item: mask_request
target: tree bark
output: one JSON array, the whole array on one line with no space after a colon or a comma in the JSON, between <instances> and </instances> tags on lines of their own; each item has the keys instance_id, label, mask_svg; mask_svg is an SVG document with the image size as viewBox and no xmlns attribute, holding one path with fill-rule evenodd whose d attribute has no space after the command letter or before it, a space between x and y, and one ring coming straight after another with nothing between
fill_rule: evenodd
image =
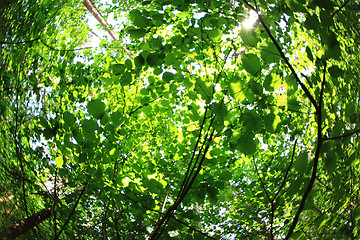
<instances>
[{"instance_id":1,"label":"tree bark","mask_svg":"<svg viewBox=\"0 0 360 240\"><path fill-rule=\"evenodd\" d=\"M39 224L50 217L52 215L52 211L48 209L44 209L40 211L36 213L35 213L24 220L0 232L0 240L8 240L15 239L25 233L32 229Z\"/></svg>"},{"instance_id":2,"label":"tree bark","mask_svg":"<svg viewBox=\"0 0 360 240\"><path fill-rule=\"evenodd\" d=\"M84 5L88 10L98 21L105 29L106 31L111 37L114 41L118 41L119 39L118 35L112 30L111 31L111 27L106 20L105 20L93 1L94 0L85 0L83 3ZM128 50L124 47L122 47L126 52L127 56L131 59L133 59L133 56L131 56Z\"/></svg>"},{"instance_id":3,"label":"tree bark","mask_svg":"<svg viewBox=\"0 0 360 240\"><path fill-rule=\"evenodd\" d=\"M106 30L110 36L111 36L114 41L118 40L118 37L114 31L110 30L110 26L104 19L101 14L96 8L95 3L91 0L85 0L83 3L88 10L99 22Z\"/></svg>"}]
</instances>

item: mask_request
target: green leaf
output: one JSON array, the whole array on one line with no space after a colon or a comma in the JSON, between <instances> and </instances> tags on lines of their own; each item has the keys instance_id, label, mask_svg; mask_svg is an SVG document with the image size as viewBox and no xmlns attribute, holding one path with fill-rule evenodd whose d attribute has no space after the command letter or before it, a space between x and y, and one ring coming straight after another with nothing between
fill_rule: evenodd
<instances>
[{"instance_id":1,"label":"green leaf","mask_svg":"<svg viewBox=\"0 0 360 240\"><path fill-rule=\"evenodd\" d=\"M349 119L357 112L355 112L356 108L356 104L352 102L351 102L347 104L345 108L345 114L346 118L350 118Z\"/></svg>"},{"instance_id":2,"label":"green leaf","mask_svg":"<svg viewBox=\"0 0 360 240\"><path fill-rule=\"evenodd\" d=\"M328 68L328 72L330 73L331 77L336 78L343 76L344 76L344 71L337 66L338 65L334 65Z\"/></svg>"},{"instance_id":3,"label":"green leaf","mask_svg":"<svg viewBox=\"0 0 360 240\"><path fill-rule=\"evenodd\" d=\"M217 196L219 192L219 190L217 188L213 187L211 187L211 186L207 188L207 190L209 197L210 198L214 199L218 197Z\"/></svg>"},{"instance_id":4,"label":"green leaf","mask_svg":"<svg viewBox=\"0 0 360 240\"><path fill-rule=\"evenodd\" d=\"M146 32L146 30L144 29L129 29L127 30L130 35L131 38L134 39L138 39L145 36Z\"/></svg>"},{"instance_id":5,"label":"green leaf","mask_svg":"<svg viewBox=\"0 0 360 240\"><path fill-rule=\"evenodd\" d=\"M39 118L39 126L43 127L44 128L51 128L51 126L49 124L48 120L44 119L46 118L40 117Z\"/></svg>"},{"instance_id":6,"label":"green leaf","mask_svg":"<svg viewBox=\"0 0 360 240\"><path fill-rule=\"evenodd\" d=\"M160 62L159 55L156 53L152 53L150 54L149 54L146 60L149 66L154 67L158 66L159 64L160 66Z\"/></svg>"},{"instance_id":7,"label":"green leaf","mask_svg":"<svg viewBox=\"0 0 360 240\"><path fill-rule=\"evenodd\" d=\"M145 64L145 60L143 56L139 55L135 57L134 62L135 62L135 66L138 68L140 68Z\"/></svg>"},{"instance_id":8,"label":"green leaf","mask_svg":"<svg viewBox=\"0 0 360 240\"><path fill-rule=\"evenodd\" d=\"M115 75L122 75L124 73L125 69L125 65L123 64L115 64L113 65L112 66L112 70Z\"/></svg>"},{"instance_id":9,"label":"green leaf","mask_svg":"<svg viewBox=\"0 0 360 240\"><path fill-rule=\"evenodd\" d=\"M178 46L182 44L184 39L181 35L177 35L173 36L170 40L173 45Z\"/></svg>"},{"instance_id":10,"label":"green leaf","mask_svg":"<svg viewBox=\"0 0 360 240\"><path fill-rule=\"evenodd\" d=\"M163 69L160 67L158 67L154 69L154 74L158 76L159 75L163 72Z\"/></svg>"},{"instance_id":11,"label":"green leaf","mask_svg":"<svg viewBox=\"0 0 360 240\"><path fill-rule=\"evenodd\" d=\"M230 82L230 91L231 95L235 100L236 101L240 101L240 102L244 100L245 99L245 95L243 91L244 85L246 84L245 80L244 80L237 76L236 76L232 78Z\"/></svg>"},{"instance_id":12,"label":"green leaf","mask_svg":"<svg viewBox=\"0 0 360 240\"><path fill-rule=\"evenodd\" d=\"M157 12L152 12L151 15L152 19L152 23L156 26L161 26L164 22L164 14Z\"/></svg>"},{"instance_id":13,"label":"green leaf","mask_svg":"<svg viewBox=\"0 0 360 240\"><path fill-rule=\"evenodd\" d=\"M133 65L131 60L129 59L128 58L125 62L125 67L130 70L132 69Z\"/></svg>"},{"instance_id":14,"label":"green leaf","mask_svg":"<svg viewBox=\"0 0 360 240\"><path fill-rule=\"evenodd\" d=\"M170 106L170 102L168 100L164 99L162 100L161 101L161 105L166 108L169 108Z\"/></svg>"},{"instance_id":15,"label":"green leaf","mask_svg":"<svg viewBox=\"0 0 360 240\"><path fill-rule=\"evenodd\" d=\"M130 20L132 21L134 25L140 28L145 28L149 26L150 20L145 17L139 10L138 10L135 9L130 11L129 16Z\"/></svg>"},{"instance_id":16,"label":"green leaf","mask_svg":"<svg viewBox=\"0 0 360 240\"><path fill-rule=\"evenodd\" d=\"M275 115L272 113L268 114L264 117L265 128L268 132L273 133L277 132L278 130L279 125L281 121L280 117L277 115Z\"/></svg>"},{"instance_id":17,"label":"green leaf","mask_svg":"<svg viewBox=\"0 0 360 240\"><path fill-rule=\"evenodd\" d=\"M87 109L89 114L93 116L94 118L99 119L104 115L105 111L105 104L99 99L95 99L91 101L87 104Z\"/></svg>"},{"instance_id":18,"label":"green leaf","mask_svg":"<svg viewBox=\"0 0 360 240\"><path fill-rule=\"evenodd\" d=\"M286 5L287 4L289 8L295 12L305 12L303 13L307 12L307 11L303 5L304 4L302 4L295 0L285 0Z\"/></svg>"},{"instance_id":19,"label":"green leaf","mask_svg":"<svg viewBox=\"0 0 360 240\"><path fill-rule=\"evenodd\" d=\"M260 59L255 55L253 54L244 54L242 57L242 63L245 70L252 75L255 76L260 73L261 67Z\"/></svg>"},{"instance_id":20,"label":"green leaf","mask_svg":"<svg viewBox=\"0 0 360 240\"><path fill-rule=\"evenodd\" d=\"M124 73L120 80L120 84L123 86L129 85L132 81L133 80L133 76L131 72L128 71Z\"/></svg>"},{"instance_id":21,"label":"green leaf","mask_svg":"<svg viewBox=\"0 0 360 240\"><path fill-rule=\"evenodd\" d=\"M320 8L326 9L328 10L332 10L334 7L334 5L332 1L324 0L318 0L314 1L314 4L318 6Z\"/></svg>"},{"instance_id":22,"label":"green leaf","mask_svg":"<svg viewBox=\"0 0 360 240\"><path fill-rule=\"evenodd\" d=\"M162 48L163 47L162 42L163 44L163 39L161 38L152 38L148 43L151 50L158 50Z\"/></svg>"},{"instance_id":23,"label":"green leaf","mask_svg":"<svg viewBox=\"0 0 360 240\"><path fill-rule=\"evenodd\" d=\"M209 30L207 30L207 33L209 37L212 41L219 41L221 39L222 33L218 28L217 29Z\"/></svg>"},{"instance_id":24,"label":"green leaf","mask_svg":"<svg viewBox=\"0 0 360 240\"><path fill-rule=\"evenodd\" d=\"M55 158L56 167L58 168L62 167L62 166L64 162L62 156L59 156Z\"/></svg>"},{"instance_id":25,"label":"green leaf","mask_svg":"<svg viewBox=\"0 0 360 240\"><path fill-rule=\"evenodd\" d=\"M308 152L302 151L299 156L294 160L293 165L296 171L300 172L301 173L305 173L308 167Z\"/></svg>"},{"instance_id":26,"label":"green leaf","mask_svg":"<svg viewBox=\"0 0 360 240\"><path fill-rule=\"evenodd\" d=\"M258 37L256 31L252 29L248 30L243 28L244 29L241 29L240 35L242 40L245 45L253 46L257 46L256 45L258 41Z\"/></svg>"},{"instance_id":27,"label":"green leaf","mask_svg":"<svg viewBox=\"0 0 360 240\"><path fill-rule=\"evenodd\" d=\"M334 24L333 17L328 11L322 10L320 13L321 24L324 26L329 27L333 25Z\"/></svg>"},{"instance_id":28,"label":"green leaf","mask_svg":"<svg viewBox=\"0 0 360 240\"><path fill-rule=\"evenodd\" d=\"M88 120L84 120L82 124L82 127L85 132L93 132L98 129L98 125L96 120L92 119Z\"/></svg>"},{"instance_id":29,"label":"green leaf","mask_svg":"<svg viewBox=\"0 0 360 240\"><path fill-rule=\"evenodd\" d=\"M65 112L63 115L63 119L65 123L65 126L70 127L74 124L76 119L74 115L68 112Z\"/></svg>"},{"instance_id":30,"label":"green leaf","mask_svg":"<svg viewBox=\"0 0 360 240\"><path fill-rule=\"evenodd\" d=\"M336 60L340 59L341 55L341 49L335 33L331 31L321 31L320 35L321 37L321 39L325 46L325 50L326 57L330 59L331 58Z\"/></svg>"},{"instance_id":31,"label":"green leaf","mask_svg":"<svg viewBox=\"0 0 360 240\"><path fill-rule=\"evenodd\" d=\"M304 25L307 29L311 29L314 30L315 33L318 33L320 29L321 24L320 23L316 14L310 15L311 14L307 15L306 19L304 23Z\"/></svg>"},{"instance_id":32,"label":"green leaf","mask_svg":"<svg viewBox=\"0 0 360 240\"><path fill-rule=\"evenodd\" d=\"M237 142L237 146L238 150L246 155L252 155L256 152L257 148L257 145L253 139L254 138L250 135L245 134L247 135L242 135L238 140Z\"/></svg>"},{"instance_id":33,"label":"green leaf","mask_svg":"<svg viewBox=\"0 0 360 240\"><path fill-rule=\"evenodd\" d=\"M223 171L219 176L219 180L220 179L224 181L228 181L232 179L232 173L229 171L225 171L227 170Z\"/></svg>"},{"instance_id":34,"label":"green leaf","mask_svg":"<svg viewBox=\"0 0 360 240\"><path fill-rule=\"evenodd\" d=\"M223 131L221 130L225 127L224 124L225 119L227 118L228 112L227 108L223 102L219 102L221 103L216 103L212 104L211 109L212 111L215 115L215 121L216 125L213 127L219 131Z\"/></svg>"},{"instance_id":35,"label":"green leaf","mask_svg":"<svg viewBox=\"0 0 360 240\"><path fill-rule=\"evenodd\" d=\"M174 80L174 76L175 76L173 73L169 72L164 72L162 78L164 81L165 82L171 82L169 81Z\"/></svg>"},{"instance_id":36,"label":"green leaf","mask_svg":"<svg viewBox=\"0 0 360 240\"><path fill-rule=\"evenodd\" d=\"M246 111L242 116L244 126L247 132L259 132L262 125L262 120L260 116L253 110L251 111Z\"/></svg>"},{"instance_id":37,"label":"green leaf","mask_svg":"<svg viewBox=\"0 0 360 240\"><path fill-rule=\"evenodd\" d=\"M264 87L266 91L273 91L274 89L272 86L272 75L266 75L264 82Z\"/></svg>"},{"instance_id":38,"label":"green leaf","mask_svg":"<svg viewBox=\"0 0 360 240\"><path fill-rule=\"evenodd\" d=\"M203 99L207 102L209 102L212 94L212 90L210 85L209 83L205 83L201 78L196 79L195 90L198 94L200 94Z\"/></svg>"},{"instance_id":39,"label":"green leaf","mask_svg":"<svg viewBox=\"0 0 360 240\"><path fill-rule=\"evenodd\" d=\"M298 88L298 84L294 76L293 75L289 75L285 77L285 84L286 82L285 87L286 93L288 96L292 96L297 90Z\"/></svg>"},{"instance_id":40,"label":"green leaf","mask_svg":"<svg viewBox=\"0 0 360 240\"><path fill-rule=\"evenodd\" d=\"M310 50L309 46L306 47L306 52L308 57L310 61L311 61L315 60L313 59L313 55L311 49Z\"/></svg>"},{"instance_id":41,"label":"green leaf","mask_svg":"<svg viewBox=\"0 0 360 240\"><path fill-rule=\"evenodd\" d=\"M268 64L273 63L277 63L280 59L281 58L276 47L275 46L272 42L268 42L266 48L265 46L261 52L261 57L262 61L268 63Z\"/></svg>"}]
</instances>

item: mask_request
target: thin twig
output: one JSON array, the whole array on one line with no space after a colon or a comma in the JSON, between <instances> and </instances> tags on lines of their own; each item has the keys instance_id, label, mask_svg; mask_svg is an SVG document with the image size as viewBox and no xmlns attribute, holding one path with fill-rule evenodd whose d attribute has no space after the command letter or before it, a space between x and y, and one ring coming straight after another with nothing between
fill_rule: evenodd
<instances>
[{"instance_id":1,"label":"thin twig","mask_svg":"<svg viewBox=\"0 0 360 240\"><path fill-rule=\"evenodd\" d=\"M14 42L0 41L0 44L10 45L25 44L34 42L41 39L41 37L37 37L37 38L31 40L27 40Z\"/></svg>"},{"instance_id":2,"label":"thin twig","mask_svg":"<svg viewBox=\"0 0 360 240\"><path fill-rule=\"evenodd\" d=\"M182 193L174 204L167 210L165 214L160 220L157 227L156 228L151 235L150 239L153 240L159 239L168 221L172 215L173 213L177 208L185 197L193 184L197 176L201 169L202 163L204 162L205 158L205 157L210 146L210 144L207 144L202 154L202 157L193 176L184 189ZM209 138L203 142L211 142L214 134L215 130L213 130ZM211 122L209 127L210 128L211 126Z\"/></svg>"},{"instance_id":3,"label":"thin twig","mask_svg":"<svg viewBox=\"0 0 360 240\"><path fill-rule=\"evenodd\" d=\"M261 16L255 8L245 0L244 1L244 3L251 9L257 13L258 17L258 18L260 22L271 39L273 43L277 49L281 57L289 68L292 74L295 78L298 83L301 87L312 104L315 108L316 110L318 107L316 101L307 88L300 79L296 73L295 70L283 52L280 46L277 41L271 33L269 29L265 23Z\"/></svg>"},{"instance_id":4,"label":"thin twig","mask_svg":"<svg viewBox=\"0 0 360 240\"><path fill-rule=\"evenodd\" d=\"M273 228L272 230L273 224L273 215L275 210L274 209L274 203L272 199L271 199L265 186L259 173L257 166L256 165L255 158L253 155L253 163L257 174L260 181L262 187L265 193L265 194L269 201L271 206L271 211L270 228L270 239L272 240L273 238Z\"/></svg>"},{"instance_id":5,"label":"thin twig","mask_svg":"<svg viewBox=\"0 0 360 240\"><path fill-rule=\"evenodd\" d=\"M285 175L281 184L278 190L272 200L270 200L271 206L270 226L270 231L271 239L274 239L273 234L273 226L275 211L276 209L275 202L280 192L285 185L288 174L289 173L294 160L295 151L296 149L297 140L296 138L294 145L291 160L289 165L286 171Z\"/></svg>"},{"instance_id":6,"label":"thin twig","mask_svg":"<svg viewBox=\"0 0 360 240\"><path fill-rule=\"evenodd\" d=\"M202 232L202 231L197 229L182 221L175 217L176 216L171 215L172 218L178 222L191 229L197 232L210 239L214 239L217 240L214 237L210 236L206 233ZM165 214L161 212L153 209L144 205L140 202L128 196L123 193L121 193L124 197L130 200L135 203L140 204L140 206L144 208L153 212L155 212L161 215L163 215Z\"/></svg>"},{"instance_id":7,"label":"thin twig","mask_svg":"<svg viewBox=\"0 0 360 240\"><path fill-rule=\"evenodd\" d=\"M280 186L273 199L273 201L275 201L278 195L284 186L286 182L287 177L293 163L294 159L295 151L296 149L297 139L296 139L294 144L292 156L291 161L285 174L283 181Z\"/></svg>"},{"instance_id":8,"label":"thin twig","mask_svg":"<svg viewBox=\"0 0 360 240\"><path fill-rule=\"evenodd\" d=\"M332 17L333 17L347 5L350 1L351 0L346 0L337 10L332 13Z\"/></svg>"},{"instance_id":9,"label":"thin twig","mask_svg":"<svg viewBox=\"0 0 360 240\"><path fill-rule=\"evenodd\" d=\"M257 174L260 181L260 183L266 195L266 196L271 203L271 199L267 191L267 189L266 189L261 177L258 170L257 166L256 165L255 158L253 155L253 163Z\"/></svg>"},{"instance_id":10,"label":"thin twig","mask_svg":"<svg viewBox=\"0 0 360 240\"><path fill-rule=\"evenodd\" d=\"M43 45L44 43L44 45L52 50L57 51L70 52L83 50L87 49L91 49L94 47L87 47L72 49L57 49L51 46L46 43L41 38L40 40Z\"/></svg>"},{"instance_id":11,"label":"thin twig","mask_svg":"<svg viewBox=\"0 0 360 240\"><path fill-rule=\"evenodd\" d=\"M55 240L59 239L60 236L65 228L69 222L71 218L75 211L75 210L79 203L81 198L83 195L88 184L88 183L87 181L83 188L77 199L77 200L73 208L65 222L60 231L54 238Z\"/></svg>"},{"instance_id":12,"label":"thin twig","mask_svg":"<svg viewBox=\"0 0 360 240\"><path fill-rule=\"evenodd\" d=\"M360 129L355 130L353 131L339 136L327 138L324 138L323 141L335 140L340 139L346 138L351 136L360 132Z\"/></svg>"}]
</instances>

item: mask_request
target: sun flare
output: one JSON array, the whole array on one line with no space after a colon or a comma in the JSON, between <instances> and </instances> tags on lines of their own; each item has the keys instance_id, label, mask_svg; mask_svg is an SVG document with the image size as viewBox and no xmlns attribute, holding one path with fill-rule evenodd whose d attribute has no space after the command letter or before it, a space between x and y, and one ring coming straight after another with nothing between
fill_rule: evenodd
<instances>
[{"instance_id":1,"label":"sun flare","mask_svg":"<svg viewBox=\"0 0 360 240\"><path fill-rule=\"evenodd\" d=\"M245 28L251 28L257 20L258 19L258 15L255 11L251 10L250 9L249 17L243 21L242 26Z\"/></svg>"}]
</instances>

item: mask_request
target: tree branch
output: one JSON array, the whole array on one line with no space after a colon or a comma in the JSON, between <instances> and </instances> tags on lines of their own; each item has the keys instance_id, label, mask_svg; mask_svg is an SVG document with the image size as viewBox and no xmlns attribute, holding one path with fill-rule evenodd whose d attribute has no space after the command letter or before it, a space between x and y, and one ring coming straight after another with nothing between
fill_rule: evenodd
<instances>
[{"instance_id":1,"label":"tree branch","mask_svg":"<svg viewBox=\"0 0 360 240\"><path fill-rule=\"evenodd\" d=\"M73 208L65 222L60 231L54 238L55 240L59 239L60 236L65 228L69 222L71 218L75 211L75 210L79 203L81 198L83 195L88 184L88 182L86 182L86 183L78 197L76 202Z\"/></svg>"},{"instance_id":2,"label":"tree branch","mask_svg":"<svg viewBox=\"0 0 360 240\"><path fill-rule=\"evenodd\" d=\"M83 50L86 49L91 49L94 47L87 47L72 49L57 49L51 46L46 43L41 38L40 40L42 44L43 44L50 49L56 51L70 52Z\"/></svg>"},{"instance_id":3,"label":"tree branch","mask_svg":"<svg viewBox=\"0 0 360 240\"><path fill-rule=\"evenodd\" d=\"M307 187L302 197L302 199L300 203L300 205L295 215L292 223L285 238L285 240L289 239L291 236L296 226L300 215L305 205L306 200L312 189L314 182L316 178L318 164L320 153L321 148L322 140L321 138L318 138L318 140L316 148L316 152L315 152L313 169L311 177ZM322 127L320 126L319 126L320 128Z\"/></svg>"},{"instance_id":4,"label":"tree branch","mask_svg":"<svg viewBox=\"0 0 360 240\"><path fill-rule=\"evenodd\" d=\"M48 209L44 209L40 211L33 214L27 218L23 221L1 232L0 233L0 238L3 239L14 239L19 237L30 230L37 226L45 220L49 218L51 216L52 212L52 211Z\"/></svg>"},{"instance_id":5,"label":"tree branch","mask_svg":"<svg viewBox=\"0 0 360 240\"><path fill-rule=\"evenodd\" d=\"M41 39L41 37L37 37L37 38L31 40L27 40L23 41L14 42L0 41L0 44L10 45L25 44L34 42Z\"/></svg>"},{"instance_id":6,"label":"tree branch","mask_svg":"<svg viewBox=\"0 0 360 240\"><path fill-rule=\"evenodd\" d=\"M174 216L172 215L171 217L178 222L191 229L197 232L210 239L212 239L217 240L213 237L208 235L208 234L201 231L180 220ZM161 212L148 207L147 206L142 204L141 202L137 201L134 199L122 193L121 193L123 196L135 203L141 204L140 205L140 206L146 209L157 213L161 215L165 215Z\"/></svg>"},{"instance_id":7,"label":"tree branch","mask_svg":"<svg viewBox=\"0 0 360 240\"><path fill-rule=\"evenodd\" d=\"M294 159L295 150L296 150L297 139L296 139L294 144L292 156L291 161L286 171L283 181L280 186L273 199L273 201L275 201L278 195L284 186L286 182L287 177L293 163Z\"/></svg>"},{"instance_id":8,"label":"tree branch","mask_svg":"<svg viewBox=\"0 0 360 240\"><path fill-rule=\"evenodd\" d=\"M265 193L265 194L269 201L271 206L271 211L270 228L270 239L272 240L273 238L273 231L272 226L273 228L273 223L274 209L274 205L273 201L270 197L261 178L256 165L255 158L253 155L253 163L257 174L260 181L262 187Z\"/></svg>"},{"instance_id":9,"label":"tree branch","mask_svg":"<svg viewBox=\"0 0 360 240\"><path fill-rule=\"evenodd\" d=\"M103 17L100 11L98 10L96 5L93 0L85 0L83 3L84 5L88 10L98 21L105 29L112 38L114 41L118 41L119 39L118 35L112 30L109 29L111 28L110 26L106 20ZM133 58L125 47L121 47L126 51L127 56L131 59L133 59Z\"/></svg>"},{"instance_id":10,"label":"tree branch","mask_svg":"<svg viewBox=\"0 0 360 240\"><path fill-rule=\"evenodd\" d=\"M335 140L340 139L346 138L351 136L360 132L360 129L355 130L353 131L339 136L327 138L324 138L323 141Z\"/></svg>"},{"instance_id":11,"label":"tree branch","mask_svg":"<svg viewBox=\"0 0 360 240\"><path fill-rule=\"evenodd\" d=\"M333 17L347 5L350 1L351 0L347 0L339 7L338 8L338 9L332 13L332 17Z\"/></svg>"},{"instance_id":12,"label":"tree branch","mask_svg":"<svg viewBox=\"0 0 360 240\"><path fill-rule=\"evenodd\" d=\"M174 220L180 223L194 231L195 231L204 236L210 239L217 240L217 239L195 228L184 222L180 220L174 216L172 216Z\"/></svg>"},{"instance_id":13,"label":"tree branch","mask_svg":"<svg viewBox=\"0 0 360 240\"><path fill-rule=\"evenodd\" d=\"M258 18L260 22L271 39L273 43L277 49L281 57L289 68L292 74L295 78L298 83L301 87L312 104L315 108L316 110L318 107L316 101L307 88L302 82L296 73L294 69L285 55L282 50L280 46L277 41L271 33L269 29L263 20L261 16L255 8L245 0L244 1L244 3L251 9L257 13L258 17Z\"/></svg>"},{"instance_id":14,"label":"tree branch","mask_svg":"<svg viewBox=\"0 0 360 240\"><path fill-rule=\"evenodd\" d=\"M285 238L285 240L289 239L291 236L296 226L299 219L300 215L304 208L307 198L311 191L313 187L313 185L316 179L317 171L318 164L320 155L321 147L323 141L322 132L322 113L323 95L324 87L326 79L325 80L326 63L325 61L324 65L324 69L323 80L321 86L319 101L319 104L316 112L317 118L317 141L316 150L315 152L313 169L310 180L301 200L300 205L295 215L292 223Z\"/></svg>"},{"instance_id":15,"label":"tree branch","mask_svg":"<svg viewBox=\"0 0 360 240\"><path fill-rule=\"evenodd\" d=\"M254 167L258 176L259 179L262 187L264 191L266 196L270 202L272 202L270 197L267 191L267 189L266 189L261 177L260 176L260 175L257 168L254 156L253 157L253 161Z\"/></svg>"},{"instance_id":16,"label":"tree branch","mask_svg":"<svg viewBox=\"0 0 360 240\"><path fill-rule=\"evenodd\" d=\"M193 176L184 189L182 193L172 206L168 209L164 215L160 220L157 226L151 235L150 240L154 240L159 239L168 221L172 215L174 211L175 211L182 201L187 194L194 182L197 176L201 169L202 163L204 162L206 154L211 144L207 144L203 152L202 157ZM215 130L213 130L209 138L204 142L211 142Z\"/></svg>"}]
</instances>

